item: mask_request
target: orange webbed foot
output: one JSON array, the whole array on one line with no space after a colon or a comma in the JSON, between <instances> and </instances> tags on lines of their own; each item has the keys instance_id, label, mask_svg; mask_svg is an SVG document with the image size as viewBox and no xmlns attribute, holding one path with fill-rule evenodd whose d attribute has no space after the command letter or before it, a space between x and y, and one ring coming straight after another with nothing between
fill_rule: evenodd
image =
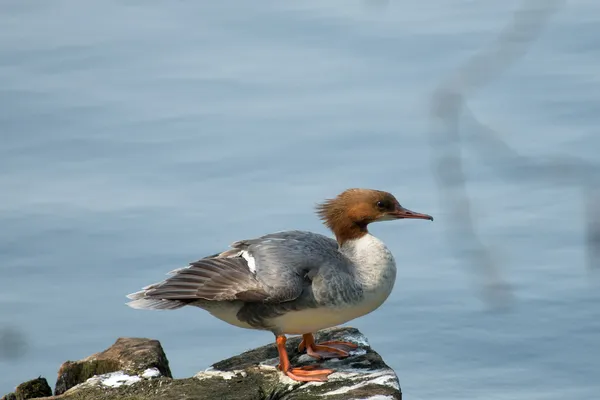
<instances>
[{"instance_id":1,"label":"orange webbed foot","mask_svg":"<svg viewBox=\"0 0 600 400\"><path fill-rule=\"evenodd\" d=\"M311 382L309 381L323 382L327 381L328 376L334 372L334 370L328 369L316 369L316 366L307 366L305 367L291 368L286 371L281 371L289 377L294 380L302 382Z\"/></svg>"},{"instance_id":2,"label":"orange webbed foot","mask_svg":"<svg viewBox=\"0 0 600 400\"><path fill-rule=\"evenodd\" d=\"M277 346L279 354L280 362L277 368L290 378L296 381L305 382L315 381L322 382L327 381L327 377L335 370L327 369L318 369L318 366L312 365L301 367L291 368L289 358L285 346L286 340L285 336L281 335L276 337Z\"/></svg>"},{"instance_id":3,"label":"orange webbed foot","mask_svg":"<svg viewBox=\"0 0 600 400\"><path fill-rule=\"evenodd\" d=\"M349 357L349 352L359 347L355 344L350 342L340 341L328 341L317 344L315 342L312 334L305 334L302 341L298 347L298 351L303 351L306 349L307 354L312 357L318 359L342 358Z\"/></svg>"}]
</instances>

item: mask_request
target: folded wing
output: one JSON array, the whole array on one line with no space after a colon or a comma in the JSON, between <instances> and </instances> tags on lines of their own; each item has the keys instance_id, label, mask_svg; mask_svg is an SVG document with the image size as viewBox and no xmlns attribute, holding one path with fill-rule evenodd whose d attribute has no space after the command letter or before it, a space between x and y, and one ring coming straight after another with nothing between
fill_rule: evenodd
<instances>
[{"instance_id":1,"label":"folded wing","mask_svg":"<svg viewBox=\"0 0 600 400\"><path fill-rule=\"evenodd\" d=\"M240 300L246 302L280 303L296 299L311 285L311 281L321 266L340 257L335 241L324 236L308 232L296 231L288 231L269 235L254 239L240 241L232 244L232 249L199 260L186 267L169 272L172 276L163 281L146 287L142 290L127 296L133 300L127 304L133 308L174 309L201 299L211 301L231 301Z\"/></svg>"}]
</instances>

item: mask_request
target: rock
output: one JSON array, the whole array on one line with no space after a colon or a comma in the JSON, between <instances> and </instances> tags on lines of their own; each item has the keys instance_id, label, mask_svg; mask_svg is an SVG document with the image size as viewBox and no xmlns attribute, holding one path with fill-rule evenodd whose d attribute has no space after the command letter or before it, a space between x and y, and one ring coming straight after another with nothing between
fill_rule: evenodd
<instances>
[{"instance_id":1,"label":"rock","mask_svg":"<svg viewBox=\"0 0 600 400\"><path fill-rule=\"evenodd\" d=\"M72 387L84 382L96 375L100 375L120 371L133 376L141 374L148 370L156 370L160 376L172 377L167 358L159 341L142 338L119 338L111 347L102 352L94 354L82 360L74 362L70 361L63 363L59 370L55 390L55 395L60 395Z\"/></svg>"},{"instance_id":2,"label":"rock","mask_svg":"<svg viewBox=\"0 0 600 400\"><path fill-rule=\"evenodd\" d=\"M355 328L334 328L322 331L316 337L316 341L337 340L351 341L359 345L347 359L334 359L322 362L322 367L336 369L327 382L302 383L291 380L276 369L278 354L274 344L263 346L214 364L206 370L186 379L174 379L154 366L143 371L136 367L97 375L69 389L59 396L48 397L44 400L82 400L86 399L105 400L174 400L184 398L198 400L312 400L316 399L339 400L359 399L368 400L401 400L402 396L396 374L369 345L365 337ZM300 340L299 336L288 339L287 346L291 361L294 366L316 364L316 360L296 350ZM144 339L119 339L124 340L148 340Z\"/></svg>"},{"instance_id":3,"label":"rock","mask_svg":"<svg viewBox=\"0 0 600 400\"><path fill-rule=\"evenodd\" d=\"M52 395L52 391L46 379L41 377L25 382L16 387L15 393L10 393L1 398L3 400L17 400L34 399L41 398Z\"/></svg>"},{"instance_id":4,"label":"rock","mask_svg":"<svg viewBox=\"0 0 600 400\"><path fill-rule=\"evenodd\" d=\"M275 345L267 345L217 363L206 371L197 374L196 378L203 380L219 377L226 381L251 380L250 387L255 384L260 385L264 397L255 397L259 399L303 400L322 399L324 395L329 400L358 399L402 399L398 378L395 373L369 345L367 339L355 328L334 328L319 332L316 336L316 342L338 340L356 343L360 346L347 359L334 359L319 363L323 368L333 369L337 371L330 375L327 382L298 383L288 378L279 372L275 367L278 363L278 355ZM287 347L292 365L299 366L314 364L318 362L305 354L301 354L296 350L301 337L288 339Z\"/></svg>"}]
</instances>

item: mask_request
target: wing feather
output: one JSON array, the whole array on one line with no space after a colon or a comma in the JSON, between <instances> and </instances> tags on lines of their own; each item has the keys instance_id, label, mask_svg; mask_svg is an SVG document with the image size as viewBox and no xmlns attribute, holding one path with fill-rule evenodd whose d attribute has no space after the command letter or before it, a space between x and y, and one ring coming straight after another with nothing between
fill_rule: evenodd
<instances>
[{"instance_id":1,"label":"wing feather","mask_svg":"<svg viewBox=\"0 0 600 400\"><path fill-rule=\"evenodd\" d=\"M143 292L143 298L150 299L180 301L200 299L217 301L238 300L244 300L263 301L268 299L269 295L263 286L249 269L246 260L241 257L233 258L205 258L192 263L187 267L174 270L172 276L162 282L146 287Z\"/></svg>"},{"instance_id":2,"label":"wing feather","mask_svg":"<svg viewBox=\"0 0 600 400\"><path fill-rule=\"evenodd\" d=\"M146 287L141 291L127 296L134 301L127 304L135 308L147 308L172 309L181 307L195 300L229 301L240 300L247 302L280 303L295 300L310 288L313 278L321 268L329 266L338 270L343 274L347 261L338 250L337 241L315 233L300 231L287 231L267 235L254 239L238 241L232 244L228 250L199 260L169 273L170 277L163 281Z\"/></svg>"}]
</instances>

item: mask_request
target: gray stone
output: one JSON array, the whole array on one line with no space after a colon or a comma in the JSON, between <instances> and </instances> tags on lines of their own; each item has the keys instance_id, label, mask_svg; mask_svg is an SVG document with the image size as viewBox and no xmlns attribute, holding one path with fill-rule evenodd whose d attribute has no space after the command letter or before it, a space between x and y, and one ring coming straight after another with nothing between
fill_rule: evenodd
<instances>
[{"instance_id":1,"label":"gray stone","mask_svg":"<svg viewBox=\"0 0 600 400\"><path fill-rule=\"evenodd\" d=\"M366 337L355 328L334 328L319 332L315 338L317 342L334 340L354 342L360 346L346 359L335 359L319 362L306 355L296 352L301 337L290 338L287 343L290 360L293 366L302 366L318 363L324 368L337 370L330 375L327 382L298 383L288 378L275 369L278 362L278 355L275 345L267 345L217 363L207 370L196 375L200 380L218 376L230 381L234 379L243 380L254 375L259 375L265 395L264 399L299 400L321 399L325 396L329 400L362 399L402 399L399 382L395 373L369 345Z\"/></svg>"},{"instance_id":2,"label":"gray stone","mask_svg":"<svg viewBox=\"0 0 600 400\"><path fill-rule=\"evenodd\" d=\"M112 346L102 352L94 354L82 360L74 362L70 361L64 362L59 371L54 394L58 395L96 375L100 375L120 371L131 375L142 374L146 370L156 368L162 376L172 377L167 358L159 341L145 338L119 338Z\"/></svg>"},{"instance_id":3,"label":"gray stone","mask_svg":"<svg viewBox=\"0 0 600 400\"><path fill-rule=\"evenodd\" d=\"M186 379L175 379L165 376L158 368L121 370L97 375L69 389L59 396L48 397L44 400L82 400L86 399L103 400L173 400L185 399L204 400L312 400L320 399L335 400L359 399L364 400L401 400L402 396L396 374L369 345L366 338L355 328L333 328L319 333L316 337L317 342L331 340L349 341L360 345L348 358L328 360L320 363L322 368L334 369L327 382L316 382L302 383L291 380L276 369L278 354L274 344L266 345L216 363L206 370ZM316 360L296 350L300 340L299 336L288 340L287 347L292 365L299 366L315 364Z\"/></svg>"},{"instance_id":4,"label":"gray stone","mask_svg":"<svg viewBox=\"0 0 600 400\"><path fill-rule=\"evenodd\" d=\"M2 398L8 400L21 400L42 398L48 396L52 396L52 391L46 379L41 377L22 383L18 385L14 393L11 393Z\"/></svg>"}]
</instances>

